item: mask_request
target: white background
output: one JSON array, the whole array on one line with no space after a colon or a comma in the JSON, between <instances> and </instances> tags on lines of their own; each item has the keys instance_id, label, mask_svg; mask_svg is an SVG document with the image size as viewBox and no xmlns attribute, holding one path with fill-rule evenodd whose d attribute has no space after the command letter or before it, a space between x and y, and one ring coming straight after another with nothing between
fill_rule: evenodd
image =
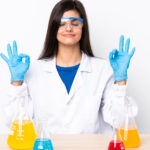
<instances>
[{"instance_id":1,"label":"white background","mask_svg":"<svg viewBox=\"0 0 150 150\"><path fill-rule=\"evenodd\" d=\"M119 43L119 38L121 34L125 35L125 38L131 37L131 44L130 49L134 46L136 47L136 51L134 56L132 59L128 73L129 77L128 82L128 95L133 97L137 103L139 110L138 116L135 118L138 129L140 133L150 133L150 87L149 89L150 81L150 69L148 64L150 64L150 17L149 0L81 0L83 3L87 12L88 19L90 31L90 37L93 50L95 55L103 58L108 59L108 55L111 50L118 47ZM43 46L44 41L46 33L48 22L51 10L58 1L59 0L0 0L0 52L7 54L6 46L8 42L12 44L13 40L16 40L18 44L18 48L19 52L28 54L31 58L31 61L34 61L39 55ZM4 61L0 57L0 93L8 85L10 81L10 77L8 68ZM7 128L5 127L3 121L5 117L0 114L0 132L5 132ZM1 104L4 100L5 99L0 99Z\"/></svg>"}]
</instances>

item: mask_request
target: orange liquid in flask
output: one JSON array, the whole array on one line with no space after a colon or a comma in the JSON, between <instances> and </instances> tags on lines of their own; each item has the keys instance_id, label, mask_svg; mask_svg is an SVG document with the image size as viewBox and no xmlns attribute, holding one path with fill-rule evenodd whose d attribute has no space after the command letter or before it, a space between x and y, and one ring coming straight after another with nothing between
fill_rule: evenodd
<instances>
[{"instance_id":1,"label":"orange liquid in flask","mask_svg":"<svg viewBox=\"0 0 150 150\"><path fill-rule=\"evenodd\" d=\"M15 120L12 124L10 130L10 134L9 134L7 142L10 147L14 149L29 149L33 148L34 142L36 138L36 135L33 124L31 120L26 120L18 121L20 120Z\"/></svg>"},{"instance_id":2,"label":"orange liquid in flask","mask_svg":"<svg viewBox=\"0 0 150 150\"><path fill-rule=\"evenodd\" d=\"M120 134L122 138L125 148L134 148L139 146L140 144L140 138L136 127L128 127L128 130L124 130L126 129L122 127L120 129Z\"/></svg>"}]
</instances>

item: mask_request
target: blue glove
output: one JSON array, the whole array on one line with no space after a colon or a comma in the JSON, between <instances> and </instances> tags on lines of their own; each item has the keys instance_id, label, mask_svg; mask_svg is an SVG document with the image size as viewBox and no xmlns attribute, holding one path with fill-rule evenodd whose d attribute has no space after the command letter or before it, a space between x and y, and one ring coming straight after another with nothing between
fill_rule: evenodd
<instances>
[{"instance_id":1,"label":"blue glove","mask_svg":"<svg viewBox=\"0 0 150 150\"><path fill-rule=\"evenodd\" d=\"M7 58L2 52L0 55L3 59L8 65L11 75L11 81L22 81L24 80L24 76L28 69L29 69L30 61L30 57L28 55L22 54L18 55L17 48L17 46L16 41L13 41L13 52L12 52L10 44L7 45L7 50L9 58ZM24 57L25 61L23 63L23 59Z\"/></svg>"},{"instance_id":2,"label":"blue glove","mask_svg":"<svg viewBox=\"0 0 150 150\"><path fill-rule=\"evenodd\" d=\"M127 72L130 62L131 59L135 51L135 48L132 49L131 53L127 53L129 52L130 39L129 38L126 40L125 49L124 48L124 36L122 36L124 35L120 36L119 48L119 52L117 49L111 50L113 51L109 53L109 60L114 73L114 77L115 81L122 81L127 79Z\"/></svg>"}]
</instances>

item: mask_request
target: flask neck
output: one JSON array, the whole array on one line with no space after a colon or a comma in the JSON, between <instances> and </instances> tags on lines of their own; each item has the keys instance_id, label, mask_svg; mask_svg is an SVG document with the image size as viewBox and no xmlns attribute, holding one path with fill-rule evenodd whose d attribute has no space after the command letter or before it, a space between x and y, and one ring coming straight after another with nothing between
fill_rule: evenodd
<instances>
[{"instance_id":1,"label":"flask neck","mask_svg":"<svg viewBox=\"0 0 150 150\"><path fill-rule=\"evenodd\" d=\"M48 128L48 121L46 120L40 120L39 123L39 129L40 127L39 132L39 138L46 139L44 138L49 138L49 134L48 130L47 126Z\"/></svg>"}]
</instances>

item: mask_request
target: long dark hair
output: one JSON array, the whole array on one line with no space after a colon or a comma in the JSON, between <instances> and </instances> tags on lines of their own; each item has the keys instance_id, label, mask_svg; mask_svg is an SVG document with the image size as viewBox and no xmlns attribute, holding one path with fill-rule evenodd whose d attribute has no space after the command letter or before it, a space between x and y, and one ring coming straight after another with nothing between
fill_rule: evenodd
<instances>
[{"instance_id":1,"label":"long dark hair","mask_svg":"<svg viewBox=\"0 0 150 150\"><path fill-rule=\"evenodd\" d=\"M84 22L82 30L82 36L80 40L80 50L87 54L87 55L92 57L94 56L91 48L89 36L89 32L86 13L83 5L80 1L76 0L62 0L56 4L51 13L50 19L49 22L46 36L43 49L41 54L39 58L40 59L45 59L50 58L56 55L57 55L58 49L58 41L56 37L57 37L57 33L60 23L61 18L63 15L63 13L69 10L75 10L79 13L80 17L84 19Z\"/></svg>"}]
</instances>

